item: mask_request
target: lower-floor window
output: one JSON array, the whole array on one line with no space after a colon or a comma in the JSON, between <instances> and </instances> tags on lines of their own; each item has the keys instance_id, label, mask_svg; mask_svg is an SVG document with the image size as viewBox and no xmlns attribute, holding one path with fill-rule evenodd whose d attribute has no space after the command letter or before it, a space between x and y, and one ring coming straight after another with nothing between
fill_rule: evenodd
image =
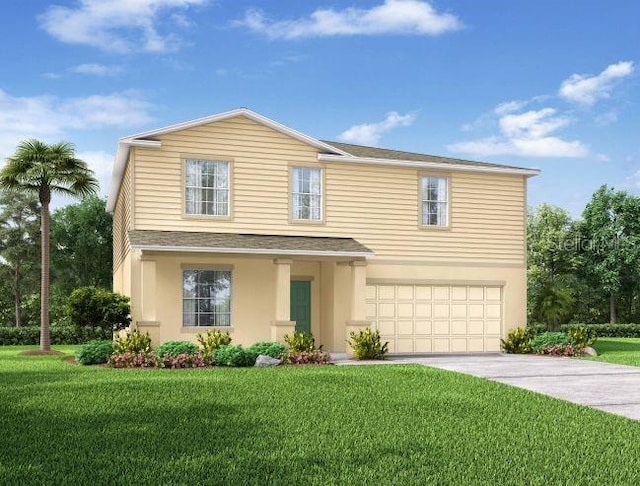
<instances>
[{"instance_id":1,"label":"lower-floor window","mask_svg":"<svg viewBox=\"0 0 640 486\"><path fill-rule=\"evenodd\" d=\"M183 271L183 326L231 326L231 271L190 269Z\"/></svg>"}]
</instances>

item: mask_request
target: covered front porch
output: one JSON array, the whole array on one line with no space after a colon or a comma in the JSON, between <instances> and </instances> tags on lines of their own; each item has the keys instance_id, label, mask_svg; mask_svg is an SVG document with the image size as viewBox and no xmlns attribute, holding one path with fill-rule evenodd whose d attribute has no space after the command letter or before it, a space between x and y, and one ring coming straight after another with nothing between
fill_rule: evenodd
<instances>
[{"instance_id":1,"label":"covered front porch","mask_svg":"<svg viewBox=\"0 0 640 486\"><path fill-rule=\"evenodd\" d=\"M311 332L326 351L344 352L349 331L366 326L366 284L367 258L373 254L354 239L180 232L132 231L129 235L132 251L131 297L133 322L142 332L149 332L155 343L178 339L195 340L197 333L213 329L228 331L235 343L247 345L260 341L282 341L284 336L298 330Z\"/></svg>"}]
</instances>

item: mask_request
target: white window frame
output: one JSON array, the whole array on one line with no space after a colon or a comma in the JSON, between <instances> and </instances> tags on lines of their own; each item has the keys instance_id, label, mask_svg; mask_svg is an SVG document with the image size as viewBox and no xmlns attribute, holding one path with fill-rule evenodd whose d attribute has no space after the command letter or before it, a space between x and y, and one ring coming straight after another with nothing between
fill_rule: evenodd
<instances>
[{"instance_id":1,"label":"white window frame","mask_svg":"<svg viewBox=\"0 0 640 486\"><path fill-rule=\"evenodd\" d=\"M231 163L226 160L219 160L194 157L185 157L184 162L184 215L189 216L216 217L229 218L231 213ZM210 173L213 180L211 185L202 185L203 173L197 175L198 181L189 184L189 173L191 164L213 164L213 171ZM226 185L219 185L217 175L219 170L226 171ZM212 212L203 211L203 204L205 208L211 204ZM225 205L224 196L226 194L226 211L223 212L220 208ZM211 191L212 197L210 201L206 196L207 191ZM190 193L193 193L193 199L189 199ZM192 208L189 207L192 200ZM205 196L203 199L203 192Z\"/></svg>"},{"instance_id":2,"label":"white window frame","mask_svg":"<svg viewBox=\"0 0 640 486\"><path fill-rule=\"evenodd\" d=\"M182 268L182 326L186 328L207 327L219 327L228 328L232 327L233 282L233 274L232 270L224 269L200 268ZM201 311L200 301L214 301L218 298L216 294L207 296L199 296L199 285L201 282L196 281L195 286L193 290L194 296L187 296L185 287L187 275L196 272L209 272L214 274L227 274L228 286L228 310L223 311L213 310L209 312ZM209 323L201 324L202 316L211 315L214 323ZM187 312L187 302L195 302L195 310L191 312ZM195 318L192 323L188 323L187 315L191 315ZM213 286L213 282L208 282L204 284ZM213 307L212 303L208 304Z\"/></svg>"},{"instance_id":3,"label":"white window frame","mask_svg":"<svg viewBox=\"0 0 640 486\"><path fill-rule=\"evenodd\" d=\"M324 173L323 169L319 167L299 166L291 166L290 200L291 202L290 216L292 221L297 222L322 223L324 219ZM311 182L309 188L309 192L297 191L295 186L296 180L296 175L297 171L310 171L318 173L318 178L319 184L318 193L312 192ZM296 204L297 197L306 196L310 198L317 198L317 217L313 217L313 213L312 208L315 206L309 206L309 217L300 217L300 205ZM296 208L299 211L296 213Z\"/></svg>"},{"instance_id":4,"label":"white window frame","mask_svg":"<svg viewBox=\"0 0 640 486\"><path fill-rule=\"evenodd\" d=\"M438 175L422 174L420 178L420 226L427 228L450 228L450 178L442 175ZM434 181L437 192L435 199L430 196L428 188L429 185L433 186ZM427 205L435 205L436 209L435 212L428 210ZM430 215L436 215L436 223L430 222ZM444 182L444 195L441 195L440 190Z\"/></svg>"}]
</instances>

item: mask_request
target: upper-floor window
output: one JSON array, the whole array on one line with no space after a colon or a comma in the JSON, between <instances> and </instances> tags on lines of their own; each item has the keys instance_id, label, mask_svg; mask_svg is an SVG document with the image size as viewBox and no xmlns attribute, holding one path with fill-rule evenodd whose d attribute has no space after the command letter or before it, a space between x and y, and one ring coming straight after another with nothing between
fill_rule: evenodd
<instances>
[{"instance_id":1,"label":"upper-floor window","mask_svg":"<svg viewBox=\"0 0 640 486\"><path fill-rule=\"evenodd\" d=\"M422 226L432 226L445 227L449 225L448 216L449 212L448 185L448 177L423 176L421 182Z\"/></svg>"},{"instance_id":2,"label":"upper-floor window","mask_svg":"<svg viewBox=\"0 0 640 486\"><path fill-rule=\"evenodd\" d=\"M322 221L322 170L319 168L301 167L292 167L292 220Z\"/></svg>"},{"instance_id":3,"label":"upper-floor window","mask_svg":"<svg viewBox=\"0 0 640 486\"><path fill-rule=\"evenodd\" d=\"M186 159L185 196L185 213L191 215L229 216L230 166L229 162L197 159Z\"/></svg>"}]
</instances>

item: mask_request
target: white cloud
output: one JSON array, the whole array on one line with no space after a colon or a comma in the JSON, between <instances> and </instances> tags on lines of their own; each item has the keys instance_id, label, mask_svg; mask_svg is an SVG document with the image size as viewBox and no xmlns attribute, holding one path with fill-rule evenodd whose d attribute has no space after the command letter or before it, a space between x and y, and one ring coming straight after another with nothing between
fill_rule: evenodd
<instances>
[{"instance_id":1,"label":"white cloud","mask_svg":"<svg viewBox=\"0 0 640 486\"><path fill-rule=\"evenodd\" d=\"M192 6L204 4L210 0L77 0L75 6L71 7L55 5L48 8L38 19L42 28L61 42L92 46L107 51L122 53L134 51L155 52L174 51L180 47L182 41L173 33L160 34L158 26L163 20L161 13L173 11L173 16L168 18L170 24L184 28L189 21L180 13Z\"/></svg>"},{"instance_id":2,"label":"white cloud","mask_svg":"<svg viewBox=\"0 0 640 486\"><path fill-rule=\"evenodd\" d=\"M338 136L339 140L346 142L367 145L376 145L383 134L399 126L409 126L413 124L416 119L416 115L412 113L401 115L396 112L389 112L383 121L375 123L363 124L355 125L343 132Z\"/></svg>"},{"instance_id":3,"label":"white cloud","mask_svg":"<svg viewBox=\"0 0 640 486\"><path fill-rule=\"evenodd\" d=\"M82 64L72 67L70 70L75 73L82 74L98 76L116 76L122 72L122 67L118 66L109 66L101 64L91 63Z\"/></svg>"},{"instance_id":4,"label":"white cloud","mask_svg":"<svg viewBox=\"0 0 640 486\"><path fill-rule=\"evenodd\" d=\"M317 9L307 17L291 20L269 20L258 10L248 10L243 20L237 21L234 25L243 26L256 33L264 35L272 39L280 38L289 39L312 37L391 34L412 35L428 35L435 36L462 28L462 21L453 14L436 11L426 0L385 0L383 4L367 9L350 7L342 10L324 9Z\"/></svg>"},{"instance_id":5,"label":"white cloud","mask_svg":"<svg viewBox=\"0 0 640 486\"><path fill-rule=\"evenodd\" d=\"M121 128L139 126L147 123L153 119L151 113L153 106L134 91L73 98L60 98L48 95L29 97L14 97L0 89L0 160L11 155L20 141L29 138L37 138L49 142L54 142L67 135L70 130L86 130L113 127Z\"/></svg>"},{"instance_id":6,"label":"white cloud","mask_svg":"<svg viewBox=\"0 0 640 486\"><path fill-rule=\"evenodd\" d=\"M621 80L633 74L634 70L634 63L631 61L623 61L615 64L611 64L598 75L592 75L574 74L564 81L561 86L558 93L564 99L586 105L593 105L597 100L609 98L613 87Z\"/></svg>"},{"instance_id":7,"label":"white cloud","mask_svg":"<svg viewBox=\"0 0 640 486\"><path fill-rule=\"evenodd\" d=\"M610 125L618 121L618 114L616 110L611 110L604 113L596 115L594 118L594 123L599 126L605 126Z\"/></svg>"},{"instance_id":8,"label":"white cloud","mask_svg":"<svg viewBox=\"0 0 640 486\"><path fill-rule=\"evenodd\" d=\"M590 151L578 140L568 141L554 135L555 132L569 124L570 120L566 117L558 115L554 108L544 108L539 110L532 110L522 113L512 113L510 109L497 120L502 135L457 143L449 145L448 149L454 152L483 156L508 155L528 157L585 157ZM499 110L503 114L506 110Z\"/></svg>"},{"instance_id":9,"label":"white cloud","mask_svg":"<svg viewBox=\"0 0 640 486\"><path fill-rule=\"evenodd\" d=\"M498 115L503 115L514 112L518 111L528 104L528 101L516 100L501 103L494 108L494 113Z\"/></svg>"},{"instance_id":10,"label":"white cloud","mask_svg":"<svg viewBox=\"0 0 640 486\"><path fill-rule=\"evenodd\" d=\"M111 178L111 174L114 162L115 155L107 153L103 151L83 151L76 154L78 158L84 160L93 171L100 185L100 194L103 196L107 195Z\"/></svg>"}]
</instances>

